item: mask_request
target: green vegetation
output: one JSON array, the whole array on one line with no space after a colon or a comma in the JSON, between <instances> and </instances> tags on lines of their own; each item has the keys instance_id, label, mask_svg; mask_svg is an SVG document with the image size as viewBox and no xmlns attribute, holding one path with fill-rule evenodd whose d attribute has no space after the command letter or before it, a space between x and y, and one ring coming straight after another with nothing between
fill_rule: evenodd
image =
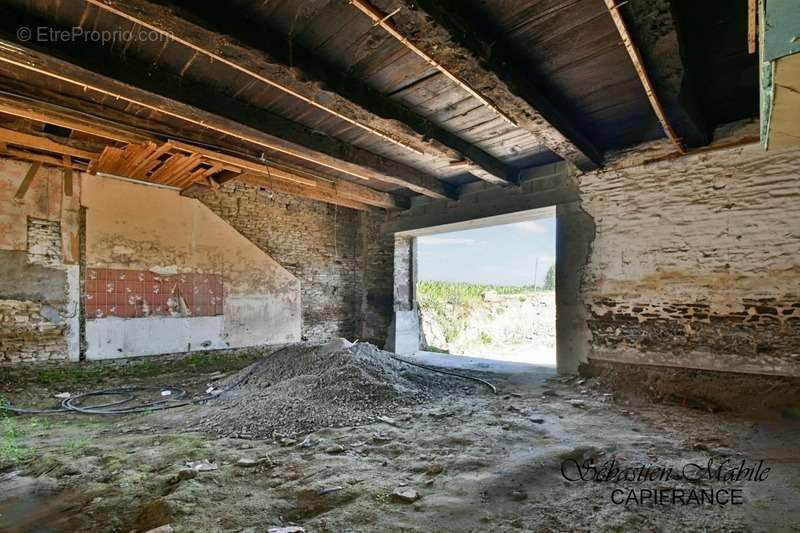
<instances>
[{"instance_id":1,"label":"green vegetation","mask_svg":"<svg viewBox=\"0 0 800 533\"><path fill-rule=\"evenodd\" d=\"M459 282L427 281L419 281L417 287L417 296L420 303L445 302L453 304L471 304L481 301L485 292L494 292L501 295L516 294L522 294L545 290L541 287L527 286L513 286L487 285Z\"/></svg>"},{"instance_id":2,"label":"green vegetation","mask_svg":"<svg viewBox=\"0 0 800 533\"><path fill-rule=\"evenodd\" d=\"M28 459L35 451L20 445L19 441L25 434L25 429L18 424L16 418L7 417L0 419L0 464L15 463Z\"/></svg>"},{"instance_id":3,"label":"green vegetation","mask_svg":"<svg viewBox=\"0 0 800 533\"><path fill-rule=\"evenodd\" d=\"M555 290L555 269L554 271L555 264L551 265L546 274L544 282L542 289L547 291L551 291Z\"/></svg>"},{"instance_id":4,"label":"green vegetation","mask_svg":"<svg viewBox=\"0 0 800 533\"><path fill-rule=\"evenodd\" d=\"M487 345L491 344L492 340L491 336L487 333L482 331L480 334L480 339L481 343Z\"/></svg>"},{"instance_id":5,"label":"green vegetation","mask_svg":"<svg viewBox=\"0 0 800 533\"><path fill-rule=\"evenodd\" d=\"M232 353L220 352L189 355L165 359L146 359L117 362L82 364L68 364L38 368L27 368L9 372L3 379L4 384L13 383L20 385L31 384L44 385L55 388L77 384L101 382L109 378L126 379L144 379L174 373L205 373L233 371L243 368L269 352L262 349L252 349Z\"/></svg>"}]
</instances>

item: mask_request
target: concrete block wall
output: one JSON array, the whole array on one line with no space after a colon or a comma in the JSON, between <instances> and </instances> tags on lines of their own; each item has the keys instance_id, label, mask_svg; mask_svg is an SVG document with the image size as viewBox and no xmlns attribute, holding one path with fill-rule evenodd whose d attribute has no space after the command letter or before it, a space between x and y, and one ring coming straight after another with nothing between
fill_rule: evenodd
<instances>
[{"instance_id":1,"label":"concrete block wall","mask_svg":"<svg viewBox=\"0 0 800 533\"><path fill-rule=\"evenodd\" d=\"M757 144L580 176L581 206L595 221L596 233L583 281L583 294L591 333L590 360L666 365L713 370L790 375L800 375L800 221L797 214L800 203L800 150L765 153Z\"/></svg>"}]
</instances>

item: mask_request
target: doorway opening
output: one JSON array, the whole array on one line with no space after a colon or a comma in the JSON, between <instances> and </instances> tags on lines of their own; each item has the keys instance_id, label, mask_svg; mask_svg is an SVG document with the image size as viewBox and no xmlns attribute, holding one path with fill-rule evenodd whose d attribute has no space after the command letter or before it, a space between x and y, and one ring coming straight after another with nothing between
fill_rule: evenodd
<instances>
[{"instance_id":1,"label":"doorway opening","mask_svg":"<svg viewBox=\"0 0 800 533\"><path fill-rule=\"evenodd\" d=\"M550 366L556 366L556 218L554 209L545 209L507 221L471 221L470 227L445 227L416 236L416 301L420 319L420 346L422 350L511 362Z\"/></svg>"}]
</instances>

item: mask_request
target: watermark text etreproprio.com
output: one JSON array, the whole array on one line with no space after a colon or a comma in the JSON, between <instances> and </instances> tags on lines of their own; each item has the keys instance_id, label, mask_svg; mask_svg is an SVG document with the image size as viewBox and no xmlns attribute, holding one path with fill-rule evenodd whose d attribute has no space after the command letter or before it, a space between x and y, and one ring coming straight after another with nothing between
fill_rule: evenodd
<instances>
[{"instance_id":1,"label":"watermark text etreproprio.com","mask_svg":"<svg viewBox=\"0 0 800 533\"><path fill-rule=\"evenodd\" d=\"M59 43L70 43L79 41L104 45L111 43L127 43L133 41L139 41L160 42L168 39L169 35L164 32L146 29L132 30L97 30L87 29L77 26L66 29L61 29L44 26L22 26L17 29L16 35L18 40L24 42Z\"/></svg>"}]
</instances>

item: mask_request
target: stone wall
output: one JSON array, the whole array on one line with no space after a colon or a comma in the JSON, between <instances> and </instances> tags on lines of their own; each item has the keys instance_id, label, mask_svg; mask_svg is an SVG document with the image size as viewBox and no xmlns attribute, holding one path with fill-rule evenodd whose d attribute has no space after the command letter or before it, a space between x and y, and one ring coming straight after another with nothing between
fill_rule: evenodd
<instances>
[{"instance_id":1,"label":"stone wall","mask_svg":"<svg viewBox=\"0 0 800 533\"><path fill-rule=\"evenodd\" d=\"M305 199L238 182L230 181L217 190L207 189L191 193L300 280L304 338L311 341L322 341L334 336L363 339L382 344L391 318L392 262L391 238L382 237L379 230L384 217L382 213L360 213L350 209Z\"/></svg>"},{"instance_id":2,"label":"stone wall","mask_svg":"<svg viewBox=\"0 0 800 533\"><path fill-rule=\"evenodd\" d=\"M590 312L589 323L592 335L590 359L621 362L655 364L728 371L800 375L800 222L796 213L800 202L800 151L765 152L757 145L739 147L580 176L582 206L595 220L596 234L583 282L583 296Z\"/></svg>"},{"instance_id":3,"label":"stone wall","mask_svg":"<svg viewBox=\"0 0 800 533\"><path fill-rule=\"evenodd\" d=\"M79 326L78 321L79 299L77 253L79 183L74 184L72 197L63 194L61 173L58 169L40 168L26 192L18 198L16 194L30 164L0 158L0 363L9 363L77 359L79 355Z\"/></svg>"}]
</instances>

